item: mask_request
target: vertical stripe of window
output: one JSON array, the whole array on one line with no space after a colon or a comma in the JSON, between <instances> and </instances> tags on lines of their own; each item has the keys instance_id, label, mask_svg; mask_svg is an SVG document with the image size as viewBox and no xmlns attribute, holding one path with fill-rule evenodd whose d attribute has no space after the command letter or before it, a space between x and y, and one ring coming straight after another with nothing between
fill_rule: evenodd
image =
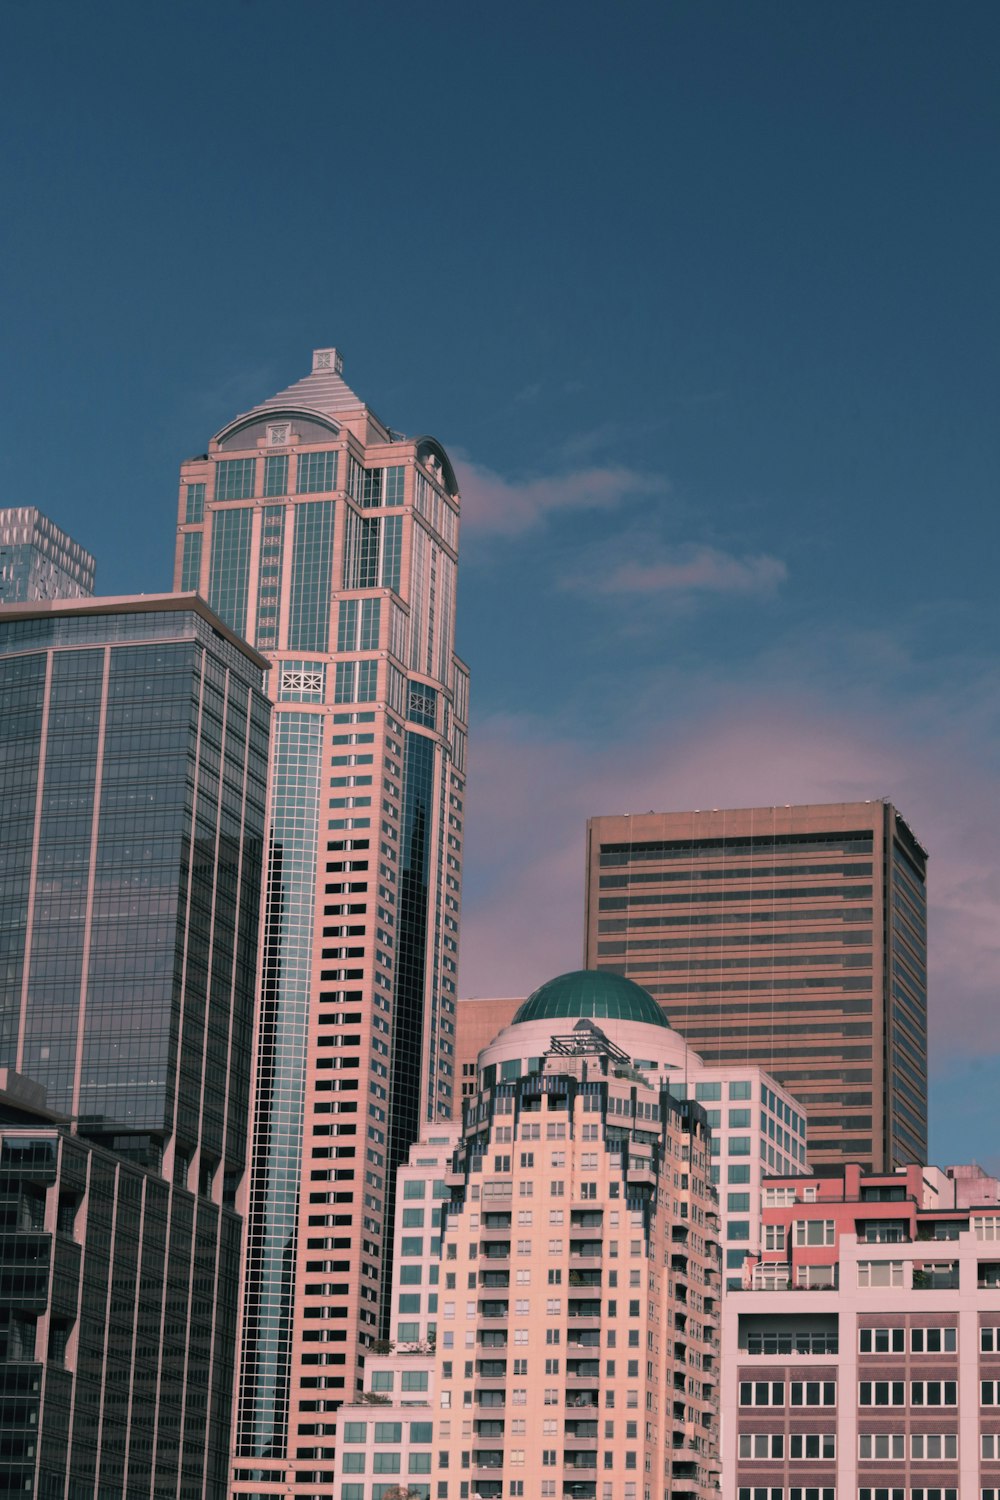
<instances>
[{"instance_id":1,"label":"vertical stripe of window","mask_svg":"<svg viewBox=\"0 0 1000 1500\"><path fill-rule=\"evenodd\" d=\"M205 483L196 483L187 485L185 491L185 523L200 523L204 517Z\"/></svg>"},{"instance_id":2,"label":"vertical stripe of window","mask_svg":"<svg viewBox=\"0 0 1000 1500\"><path fill-rule=\"evenodd\" d=\"M290 649L325 651L328 647L334 512L334 500L296 506L289 611L288 644Z\"/></svg>"},{"instance_id":3,"label":"vertical stripe of window","mask_svg":"<svg viewBox=\"0 0 1000 1500\"><path fill-rule=\"evenodd\" d=\"M203 533L199 531L184 534L180 588L182 592L197 591L199 586L202 554Z\"/></svg>"},{"instance_id":4,"label":"vertical stripe of window","mask_svg":"<svg viewBox=\"0 0 1000 1500\"><path fill-rule=\"evenodd\" d=\"M264 487L264 497L284 496L288 491L288 457L286 453L279 455L270 455L265 458Z\"/></svg>"},{"instance_id":5,"label":"vertical stripe of window","mask_svg":"<svg viewBox=\"0 0 1000 1500\"><path fill-rule=\"evenodd\" d=\"M213 519L208 601L222 620L241 635L245 633L252 520L252 508L242 508L215 512Z\"/></svg>"}]
</instances>

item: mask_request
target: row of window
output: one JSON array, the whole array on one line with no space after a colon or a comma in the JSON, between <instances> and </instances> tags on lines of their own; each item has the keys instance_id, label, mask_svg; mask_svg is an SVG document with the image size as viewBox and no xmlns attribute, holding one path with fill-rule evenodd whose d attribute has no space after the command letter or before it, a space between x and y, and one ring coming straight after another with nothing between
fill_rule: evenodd
<instances>
[{"instance_id":1,"label":"row of window","mask_svg":"<svg viewBox=\"0 0 1000 1500\"><path fill-rule=\"evenodd\" d=\"M958 1456L958 1434L900 1433L860 1433L858 1439L858 1455L861 1460L885 1461L892 1460L941 1461L956 1460ZM831 1432L820 1434L742 1433L739 1437L739 1457L744 1460L794 1459L803 1460L836 1459L836 1435ZM983 1435L983 1457L993 1456L997 1440L996 1435Z\"/></svg>"},{"instance_id":2,"label":"row of window","mask_svg":"<svg viewBox=\"0 0 1000 1500\"><path fill-rule=\"evenodd\" d=\"M911 1381L859 1381L859 1406L955 1406L957 1402L957 1382L953 1380L915 1380ZM793 1381L787 1382L780 1381L744 1381L740 1383L739 1402L741 1406L836 1406L836 1383L832 1381ZM1000 1380L980 1381L980 1405L985 1406L1000 1406Z\"/></svg>"},{"instance_id":3,"label":"row of window","mask_svg":"<svg viewBox=\"0 0 1000 1500\"><path fill-rule=\"evenodd\" d=\"M317 452L302 452L298 455L295 488L289 484L289 456L285 454L267 455L264 460L263 498L279 498L291 494L327 493L337 488L338 454L335 449ZM352 461L349 487L352 497L365 507L402 506L404 501L405 467L400 465L383 468L363 469ZM215 501L223 501L255 498L256 458L222 459L216 464L214 494ZM185 523L198 523L203 519L206 490L204 482L186 485L185 500Z\"/></svg>"},{"instance_id":4,"label":"row of window","mask_svg":"<svg viewBox=\"0 0 1000 1500\"><path fill-rule=\"evenodd\" d=\"M880 1488L863 1487L858 1489L858 1500L957 1500L958 1489L948 1487L892 1488ZM756 1487L740 1487L738 1491L739 1500L785 1500L786 1490L780 1486L760 1486ZM835 1500L836 1493L833 1487L790 1487L787 1491L788 1500ZM983 1489L981 1493L981 1500L1000 1500L1000 1491Z\"/></svg>"},{"instance_id":5,"label":"row of window","mask_svg":"<svg viewBox=\"0 0 1000 1500\"><path fill-rule=\"evenodd\" d=\"M957 1351L957 1329L953 1327L935 1328L913 1327L908 1329L900 1328L870 1327L859 1330L859 1352L864 1353L901 1353L906 1351L908 1336L910 1350L915 1353L930 1353L953 1352ZM983 1329L982 1334L994 1334L997 1330Z\"/></svg>"}]
</instances>

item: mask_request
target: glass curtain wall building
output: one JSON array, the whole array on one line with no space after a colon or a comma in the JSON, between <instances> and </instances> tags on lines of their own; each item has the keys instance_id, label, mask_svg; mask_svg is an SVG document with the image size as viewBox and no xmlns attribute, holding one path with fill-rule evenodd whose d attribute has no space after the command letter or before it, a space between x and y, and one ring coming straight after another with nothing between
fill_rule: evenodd
<instances>
[{"instance_id":1,"label":"glass curtain wall building","mask_svg":"<svg viewBox=\"0 0 1000 1500\"><path fill-rule=\"evenodd\" d=\"M89 596L93 594L95 574L95 558L34 507L0 508L0 604L59 598Z\"/></svg>"},{"instance_id":2,"label":"glass curtain wall building","mask_svg":"<svg viewBox=\"0 0 1000 1500\"><path fill-rule=\"evenodd\" d=\"M852 1160L882 1170L926 1158L927 1125L926 958L926 853L891 803L874 801L861 803L598 817L588 823L586 958L588 966L633 977L661 1001L675 1026L708 1064L752 1062L772 1073L807 1109L810 1165L821 1174Z\"/></svg>"},{"instance_id":3,"label":"glass curtain wall building","mask_svg":"<svg viewBox=\"0 0 1000 1500\"><path fill-rule=\"evenodd\" d=\"M344 382L338 354L316 350L310 375L227 425L181 472L176 581L203 594L224 619L267 656L274 711L272 790L239 1395L236 1426L238 1494L270 1493L279 1481L301 1494L330 1481L334 1424L328 1415L362 1388L365 1353L388 1325L395 1171L423 1124L451 1113L468 679L453 651L459 496L449 457L433 438L406 439L387 428Z\"/></svg>"},{"instance_id":4,"label":"glass curtain wall building","mask_svg":"<svg viewBox=\"0 0 1000 1500\"><path fill-rule=\"evenodd\" d=\"M226 1493L241 1231L234 1205L245 1167L254 991L260 911L269 717L261 659L221 625L199 599L149 596L9 606L0 609L0 815L4 852L0 908L0 1079L14 1097L46 1096L45 1133L12 1129L19 1116L5 1106L0 1185L7 1211L0 1243L0 1286L8 1368L0 1367L3 1429L31 1428L17 1448L23 1487L41 1495L222 1496Z\"/></svg>"}]
</instances>

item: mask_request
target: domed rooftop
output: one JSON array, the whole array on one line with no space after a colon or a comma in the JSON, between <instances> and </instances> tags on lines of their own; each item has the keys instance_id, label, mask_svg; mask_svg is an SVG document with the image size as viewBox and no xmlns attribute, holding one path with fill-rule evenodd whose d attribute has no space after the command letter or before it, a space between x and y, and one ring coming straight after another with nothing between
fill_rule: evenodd
<instances>
[{"instance_id":1,"label":"domed rooftop","mask_svg":"<svg viewBox=\"0 0 1000 1500\"><path fill-rule=\"evenodd\" d=\"M534 991L518 1009L511 1024L541 1020L600 1018L643 1023L669 1029L669 1024L660 1006L646 990L627 978L611 973L583 970L564 974L549 981Z\"/></svg>"}]
</instances>

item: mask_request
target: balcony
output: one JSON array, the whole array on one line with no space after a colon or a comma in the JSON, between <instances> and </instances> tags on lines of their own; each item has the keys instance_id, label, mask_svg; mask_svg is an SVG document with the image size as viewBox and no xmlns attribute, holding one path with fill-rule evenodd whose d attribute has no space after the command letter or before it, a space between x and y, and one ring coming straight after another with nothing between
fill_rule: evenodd
<instances>
[{"instance_id":1,"label":"balcony","mask_svg":"<svg viewBox=\"0 0 1000 1500\"><path fill-rule=\"evenodd\" d=\"M571 1209L570 1226L572 1230L586 1229L591 1230L601 1230L603 1226L603 1211L594 1209Z\"/></svg>"},{"instance_id":2,"label":"balcony","mask_svg":"<svg viewBox=\"0 0 1000 1500\"><path fill-rule=\"evenodd\" d=\"M582 1410L597 1409L599 1402L599 1392L597 1388L575 1389L567 1394L565 1405L567 1410L578 1411Z\"/></svg>"},{"instance_id":3,"label":"balcony","mask_svg":"<svg viewBox=\"0 0 1000 1500\"><path fill-rule=\"evenodd\" d=\"M590 1260L601 1260L603 1252L603 1242L599 1239L571 1239L570 1244L570 1260L571 1266Z\"/></svg>"},{"instance_id":4,"label":"balcony","mask_svg":"<svg viewBox=\"0 0 1000 1500\"><path fill-rule=\"evenodd\" d=\"M602 1270L594 1270L572 1269L569 1273L569 1287L602 1287Z\"/></svg>"},{"instance_id":5,"label":"balcony","mask_svg":"<svg viewBox=\"0 0 1000 1500\"><path fill-rule=\"evenodd\" d=\"M571 1381L592 1381L600 1378L600 1361L596 1359L567 1359L567 1379Z\"/></svg>"},{"instance_id":6,"label":"balcony","mask_svg":"<svg viewBox=\"0 0 1000 1500\"><path fill-rule=\"evenodd\" d=\"M480 1249L481 1258L486 1261L510 1261L510 1244L509 1239L498 1241L482 1243Z\"/></svg>"},{"instance_id":7,"label":"balcony","mask_svg":"<svg viewBox=\"0 0 1000 1500\"><path fill-rule=\"evenodd\" d=\"M602 1313L602 1305L599 1299L570 1299L568 1306L568 1316L571 1320L600 1321Z\"/></svg>"},{"instance_id":8,"label":"balcony","mask_svg":"<svg viewBox=\"0 0 1000 1500\"><path fill-rule=\"evenodd\" d=\"M507 1320L510 1305L507 1300L480 1299L478 1311L480 1318L499 1319Z\"/></svg>"},{"instance_id":9,"label":"balcony","mask_svg":"<svg viewBox=\"0 0 1000 1500\"><path fill-rule=\"evenodd\" d=\"M572 1439L576 1442L596 1442L598 1438L598 1422L590 1420L572 1420L566 1419L564 1426L564 1439Z\"/></svg>"},{"instance_id":10,"label":"balcony","mask_svg":"<svg viewBox=\"0 0 1000 1500\"><path fill-rule=\"evenodd\" d=\"M596 1470L596 1451L574 1449L564 1450L564 1470Z\"/></svg>"}]
</instances>

